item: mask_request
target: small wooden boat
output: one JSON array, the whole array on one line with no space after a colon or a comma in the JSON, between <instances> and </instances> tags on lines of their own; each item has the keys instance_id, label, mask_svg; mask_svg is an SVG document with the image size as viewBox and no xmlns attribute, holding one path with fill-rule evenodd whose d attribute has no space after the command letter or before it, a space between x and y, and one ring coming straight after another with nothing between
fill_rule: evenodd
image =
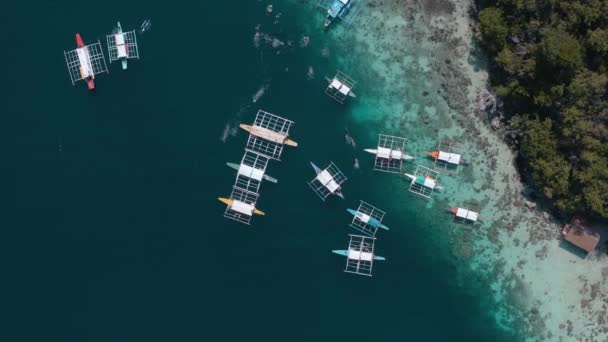
<instances>
[{"instance_id":1,"label":"small wooden boat","mask_svg":"<svg viewBox=\"0 0 608 342\"><path fill-rule=\"evenodd\" d=\"M269 141L281 144L297 147L298 143L290 139L285 135L281 134L278 132L262 127L243 124L238 125L246 131L254 135Z\"/></svg>"}]
</instances>

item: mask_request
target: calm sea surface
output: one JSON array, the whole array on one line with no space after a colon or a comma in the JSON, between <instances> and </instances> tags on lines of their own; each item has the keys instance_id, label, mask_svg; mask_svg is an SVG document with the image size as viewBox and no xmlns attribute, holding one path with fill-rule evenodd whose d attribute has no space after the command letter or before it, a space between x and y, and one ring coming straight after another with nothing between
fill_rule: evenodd
<instances>
[{"instance_id":1,"label":"calm sea surface","mask_svg":"<svg viewBox=\"0 0 608 342\"><path fill-rule=\"evenodd\" d=\"M497 341L514 339L498 329L486 313L491 309L478 289L469 289L453 282L458 271L449 260L449 252L426 241L428 217L434 213L406 194L398 178L371 172L371 159L344 143L344 127L361 136L357 148L375 144L364 127L349 124L349 106L336 105L323 94L324 78L341 66L318 52L321 46L332 46L331 38L316 33L308 48L300 47L304 29L312 3L275 3L273 16L265 14L266 1L113 1L102 2L66 1L13 2L3 5L5 25L5 66L3 76L2 123L7 141L6 190L10 200L0 231L2 341L365 341ZM247 135L241 131L232 137L229 130L239 122L250 123L259 108L295 120L292 136L301 146L285 149L282 162L272 162L268 173L279 179L278 184L264 183L258 205L268 216L255 219L250 228L222 218L224 207L216 198L230 195L235 173L224 164L240 160ZM89 94L84 83L71 86L62 51L75 48L74 33L80 32L86 42L100 41L106 50L105 36L119 19L124 29L137 28L146 17L152 20L152 29L139 37L141 60L131 62L125 72L116 64L108 65L111 73L97 77L97 91ZM346 208L355 208L361 198L388 211L385 221L392 231L381 232L375 248L388 261L375 263L373 279L342 273L345 260L329 251L346 248L349 218ZM309 161L324 165L333 160L350 179L344 184L345 201L331 198L323 204L305 184L314 176ZM281 41L274 44L262 38L257 49L253 41L257 24L259 31ZM265 94L254 104L251 96L266 86ZM353 157L360 158L361 170L353 170ZM307 80L308 66L313 66L316 78ZM323 14L318 12L319 29ZM227 126L229 135L221 140Z\"/></svg>"}]
</instances>

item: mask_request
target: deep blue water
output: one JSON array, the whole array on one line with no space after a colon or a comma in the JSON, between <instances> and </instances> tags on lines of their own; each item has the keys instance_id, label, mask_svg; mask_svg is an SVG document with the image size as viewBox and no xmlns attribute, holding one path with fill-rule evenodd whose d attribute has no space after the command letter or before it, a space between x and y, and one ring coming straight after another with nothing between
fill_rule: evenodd
<instances>
[{"instance_id":1,"label":"deep blue water","mask_svg":"<svg viewBox=\"0 0 608 342\"><path fill-rule=\"evenodd\" d=\"M299 15L299 8L312 3L274 4L276 11L284 11L278 25L265 12L266 3L256 1L176 2L35 2L5 4L5 45L20 53L8 53L3 80L3 127L9 148L5 165L7 204L0 237L2 341L225 341L250 340L283 341L329 340L418 341L487 341L514 340L493 325L484 293L455 284L458 270L447 259L448 252L427 242L428 214L420 211L422 204L405 199L399 179L371 172L369 162L343 142L345 125L356 134L367 130L349 122L349 106L338 106L323 95L323 76L340 66L315 52L314 40L307 49L298 47L306 17ZM295 120L292 134L301 146L284 150L283 161L270 164L269 173L279 179L279 184L263 184L258 207L268 214L247 227L226 220L217 197L229 195L235 174L223 164L240 160L247 135L242 131L224 143L220 139L225 126L236 121L250 122L260 108ZM105 49L105 36L119 19L125 29L136 27L146 18L152 18L152 29L139 38L141 60L132 62L126 72L114 63L108 75L98 76L96 92L88 93L84 84L70 85L62 51L74 48L74 32L80 32L86 41L100 40ZM387 210L386 223L393 229L378 238L377 251L388 261L375 264L373 279L343 274L344 260L329 251L346 248L349 217L344 209L356 206L360 198ZM350 177L344 187L345 201L331 199L322 204L305 183L313 177L310 161L325 164L332 160ZM254 48L255 26L292 46ZM264 84L271 85L262 98L252 105L251 96ZM307 65L314 65L318 77L310 81L305 77ZM352 157L359 156L363 169L354 172ZM375 143L364 138L358 144Z\"/></svg>"}]
</instances>

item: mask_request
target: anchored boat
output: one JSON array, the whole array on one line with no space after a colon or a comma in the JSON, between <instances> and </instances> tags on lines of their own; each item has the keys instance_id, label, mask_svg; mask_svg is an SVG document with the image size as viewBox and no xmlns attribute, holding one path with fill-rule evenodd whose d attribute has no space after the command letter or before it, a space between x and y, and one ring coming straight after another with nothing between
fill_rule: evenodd
<instances>
[{"instance_id":1,"label":"anchored boat","mask_svg":"<svg viewBox=\"0 0 608 342\"><path fill-rule=\"evenodd\" d=\"M467 164L462 156L463 145L454 142L448 141L441 141L437 149L433 151L425 152L426 155L434 159L436 168L440 167L444 169L447 173L456 173L460 170L461 166Z\"/></svg>"},{"instance_id":2,"label":"anchored boat","mask_svg":"<svg viewBox=\"0 0 608 342\"><path fill-rule=\"evenodd\" d=\"M389 230L389 228L381 223L380 221L373 217L367 214L351 209L347 209L348 212L356 218L365 223L373 227L374 228L380 228L385 230Z\"/></svg>"},{"instance_id":3,"label":"anchored boat","mask_svg":"<svg viewBox=\"0 0 608 342\"><path fill-rule=\"evenodd\" d=\"M448 208L448 211L454 214L454 221L461 223L474 223L478 221L482 221L486 220L484 217L480 216L478 212L472 210L461 208Z\"/></svg>"},{"instance_id":4,"label":"anchored boat","mask_svg":"<svg viewBox=\"0 0 608 342\"><path fill-rule=\"evenodd\" d=\"M405 177L406 176L412 180L412 184L417 184L425 187L431 189L439 189L437 190L443 189L443 187L437 184L436 179L433 178L429 176L416 176L409 174L405 173Z\"/></svg>"},{"instance_id":5,"label":"anchored boat","mask_svg":"<svg viewBox=\"0 0 608 342\"><path fill-rule=\"evenodd\" d=\"M123 32L120 22L118 22L111 35L107 35L107 40L110 63L119 60L121 61L123 69L127 69L128 59L137 59L139 58L137 42L135 31L133 30L127 32Z\"/></svg>"},{"instance_id":6,"label":"anchored boat","mask_svg":"<svg viewBox=\"0 0 608 342\"><path fill-rule=\"evenodd\" d=\"M352 5L354 0L333 0L327 11L327 17L324 23L324 29L327 29L336 18L342 18L348 11Z\"/></svg>"},{"instance_id":7,"label":"anchored boat","mask_svg":"<svg viewBox=\"0 0 608 342\"><path fill-rule=\"evenodd\" d=\"M93 43L89 45L85 45L83 39L78 32L75 36L77 45L77 49L66 52L64 54L66 61L72 84L80 80L85 80L89 90L93 90L95 87L95 75L104 72L108 72L100 42Z\"/></svg>"},{"instance_id":8,"label":"anchored boat","mask_svg":"<svg viewBox=\"0 0 608 342\"><path fill-rule=\"evenodd\" d=\"M343 199L345 199L341 191L341 184L347 179L332 161L327 168L322 170L312 162L309 164L311 164L317 176L313 180L308 183L312 190L323 200L332 194L336 195Z\"/></svg>"},{"instance_id":9,"label":"anchored boat","mask_svg":"<svg viewBox=\"0 0 608 342\"><path fill-rule=\"evenodd\" d=\"M252 125L240 124L240 128L244 129L250 133L245 150L276 160L280 160L284 145L293 146L299 146L296 142L288 138L290 129L294 122L276 115L259 109Z\"/></svg>"},{"instance_id":10,"label":"anchored boat","mask_svg":"<svg viewBox=\"0 0 608 342\"><path fill-rule=\"evenodd\" d=\"M344 270L345 272L368 276L372 276L372 268L374 259L379 261L386 260L384 257L375 255L374 250L375 238L371 237L349 234L350 238L349 245L347 250L332 250L333 253L338 255L345 256L347 259L346 266Z\"/></svg>"}]
</instances>

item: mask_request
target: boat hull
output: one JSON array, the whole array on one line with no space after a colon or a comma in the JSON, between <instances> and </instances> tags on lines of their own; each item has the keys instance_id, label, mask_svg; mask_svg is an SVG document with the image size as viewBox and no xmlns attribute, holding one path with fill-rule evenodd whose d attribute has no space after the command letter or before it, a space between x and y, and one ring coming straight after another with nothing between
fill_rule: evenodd
<instances>
[{"instance_id":1,"label":"boat hull","mask_svg":"<svg viewBox=\"0 0 608 342\"><path fill-rule=\"evenodd\" d=\"M347 257L348 255L348 250L332 250L332 253L343 256ZM375 260L382 261L387 259L381 256L374 255L373 258Z\"/></svg>"},{"instance_id":2,"label":"boat hull","mask_svg":"<svg viewBox=\"0 0 608 342\"><path fill-rule=\"evenodd\" d=\"M278 133L266 129L244 124L240 124L239 127L252 134L260 137L266 139L262 133L261 130L265 130L277 135L279 135ZM280 143L291 146L296 147L298 146L298 143L284 136L284 138L283 139L278 141L274 139L270 140L277 143Z\"/></svg>"},{"instance_id":3,"label":"boat hull","mask_svg":"<svg viewBox=\"0 0 608 342\"><path fill-rule=\"evenodd\" d=\"M413 160L414 158L414 157L409 155L403 154L401 156L402 161L403 160ZM377 149L364 149L364 151L372 154L377 155L378 151Z\"/></svg>"}]
</instances>

